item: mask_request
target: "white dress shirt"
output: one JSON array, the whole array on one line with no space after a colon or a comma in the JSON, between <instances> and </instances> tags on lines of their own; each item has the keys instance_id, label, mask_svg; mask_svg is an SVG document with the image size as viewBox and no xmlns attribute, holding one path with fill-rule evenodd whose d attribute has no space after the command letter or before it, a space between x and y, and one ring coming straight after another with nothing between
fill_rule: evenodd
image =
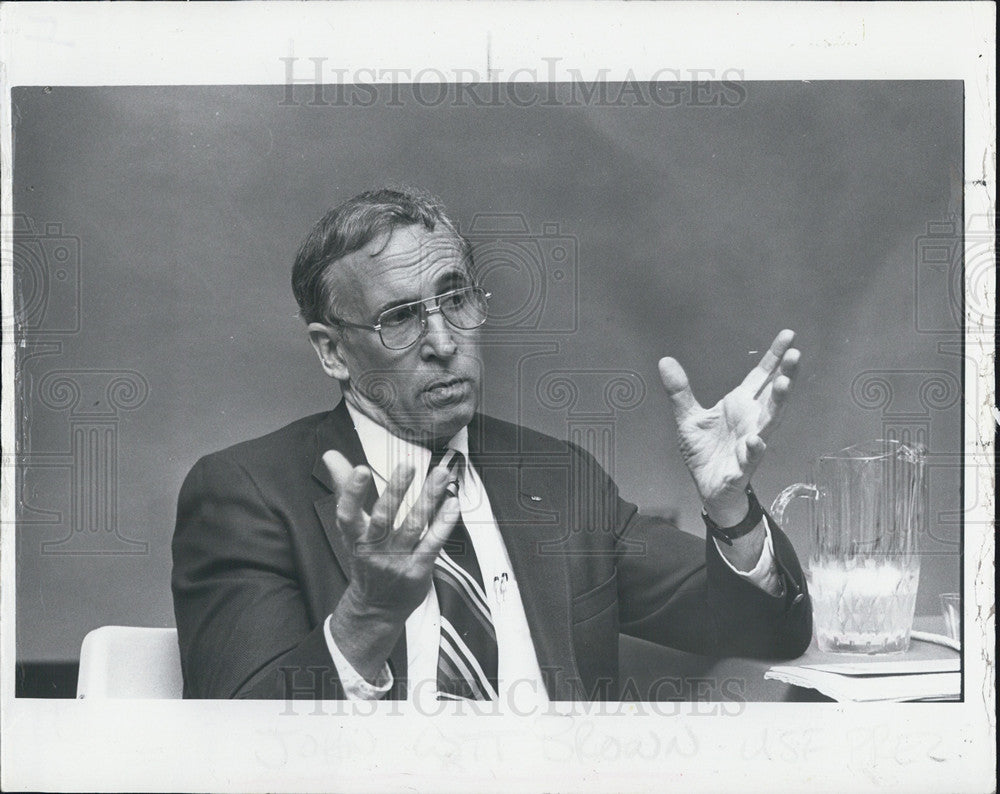
<instances>
[{"instance_id":1,"label":"white dress shirt","mask_svg":"<svg viewBox=\"0 0 1000 794\"><path fill-rule=\"evenodd\" d=\"M482 574L497 637L498 651L498 690L501 702L520 708L546 703L548 699L515 576L481 479L468 460L468 429L462 428L447 445L466 456L459 486L459 501L462 518L469 532ZM430 450L397 437L365 415L347 405L373 476L377 491L381 495L393 470L402 462L413 465L417 474L403 501L397 517L397 524L403 520L419 495L432 455ZM405 622L408 676L408 701L436 702L440 614L433 581L427 596ZM380 699L392 687L393 679L387 663L374 683L368 682L354 670L333 639L328 615L325 636L331 656L348 700ZM737 570L722 556L734 572L772 595L778 595L783 589L774 562L770 529L765 519L766 537L762 554L754 569L745 573Z\"/></svg>"}]
</instances>

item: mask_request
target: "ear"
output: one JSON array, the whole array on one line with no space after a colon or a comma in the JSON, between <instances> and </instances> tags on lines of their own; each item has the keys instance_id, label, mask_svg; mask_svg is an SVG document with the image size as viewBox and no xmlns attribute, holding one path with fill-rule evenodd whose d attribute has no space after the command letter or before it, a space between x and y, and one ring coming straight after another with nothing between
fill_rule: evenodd
<instances>
[{"instance_id":1,"label":"ear","mask_svg":"<svg viewBox=\"0 0 1000 794\"><path fill-rule=\"evenodd\" d=\"M308 325L308 333L310 341L316 352L325 373L329 376L341 381L349 380L349 371L341 349L342 340L340 331L336 328L321 323L313 322Z\"/></svg>"}]
</instances>

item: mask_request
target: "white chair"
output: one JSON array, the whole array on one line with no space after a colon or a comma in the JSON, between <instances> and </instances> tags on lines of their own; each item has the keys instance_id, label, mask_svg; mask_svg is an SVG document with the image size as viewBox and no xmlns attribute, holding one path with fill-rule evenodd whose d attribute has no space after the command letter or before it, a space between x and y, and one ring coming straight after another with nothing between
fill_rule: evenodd
<instances>
[{"instance_id":1,"label":"white chair","mask_svg":"<svg viewBox=\"0 0 1000 794\"><path fill-rule=\"evenodd\" d=\"M115 698L178 699L182 697L182 676L176 628L103 626L88 633L82 642L77 692L77 699Z\"/></svg>"}]
</instances>

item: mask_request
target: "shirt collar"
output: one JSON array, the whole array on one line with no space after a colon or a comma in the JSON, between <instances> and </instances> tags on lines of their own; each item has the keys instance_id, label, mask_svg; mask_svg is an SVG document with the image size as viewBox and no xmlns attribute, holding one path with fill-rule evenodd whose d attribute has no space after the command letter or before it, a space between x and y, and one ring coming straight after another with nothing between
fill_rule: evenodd
<instances>
[{"instance_id":1,"label":"shirt collar","mask_svg":"<svg viewBox=\"0 0 1000 794\"><path fill-rule=\"evenodd\" d=\"M418 444L400 438L345 401L346 405L359 438L366 458L372 471L384 481L388 481L389 477L396 466L402 463L411 463L415 468L418 476L423 476L430 464L432 455L431 450ZM452 448L468 457L468 428L463 426L449 441L446 446Z\"/></svg>"}]
</instances>

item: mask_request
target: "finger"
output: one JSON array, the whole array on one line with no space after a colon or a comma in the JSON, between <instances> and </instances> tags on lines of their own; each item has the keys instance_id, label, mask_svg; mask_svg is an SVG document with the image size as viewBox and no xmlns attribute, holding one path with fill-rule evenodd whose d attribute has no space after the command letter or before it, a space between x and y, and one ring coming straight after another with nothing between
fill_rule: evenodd
<instances>
[{"instance_id":1,"label":"finger","mask_svg":"<svg viewBox=\"0 0 1000 794\"><path fill-rule=\"evenodd\" d=\"M785 403L792 390L792 380L786 375L780 375L775 378L771 388L771 401L776 405L781 405Z\"/></svg>"},{"instance_id":2,"label":"finger","mask_svg":"<svg viewBox=\"0 0 1000 794\"><path fill-rule=\"evenodd\" d=\"M368 520L363 508L365 496L371 480L370 470L364 466L357 466L352 469L346 480L338 490L337 515L338 524L356 540L361 539L367 525Z\"/></svg>"},{"instance_id":3,"label":"finger","mask_svg":"<svg viewBox=\"0 0 1000 794\"><path fill-rule=\"evenodd\" d=\"M793 379L798 371L801 356L801 352L796 348L789 348L782 357L779 367L779 372Z\"/></svg>"},{"instance_id":4,"label":"finger","mask_svg":"<svg viewBox=\"0 0 1000 794\"><path fill-rule=\"evenodd\" d=\"M432 469L425 482L418 499L400 526L398 531L401 543L412 549L417 543L425 529L437 513L446 489L450 475L449 471L445 467L437 466Z\"/></svg>"},{"instance_id":5,"label":"finger","mask_svg":"<svg viewBox=\"0 0 1000 794\"><path fill-rule=\"evenodd\" d=\"M459 499L454 496L448 496L443 502L428 527L427 531L419 541L413 551L414 555L427 555L432 564L447 541L460 516Z\"/></svg>"},{"instance_id":6,"label":"finger","mask_svg":"<svg viewBox=\"0 0 1000 794\"><path fill-rule=\"evenodd\" d=\"M762 437L767 437L777 428L781 421L786 404L792 389L792 379L785 375L778 375L774 380L764 391L766 401L761 414L761 423L757 433Z\"/></svg>"},{"instance_id":7,"label":"finger","mask_svg":"<svg viewBox=\"0 0 1000 794\"><path fill-rule=\"evenodd\" d=\"M353 468L346 458L340 452L333 450L328 450L323 454L322 459L327 468L334 486L334 490L338 493L343 491L352 474Z\"/></svg>"},{"instance_id":8,"label":"finger","mask_svg":"<svg viewBox=\"0 0 1000 794\"><path fill-rule=\"evenodd\" d=\"M410 487L415 476L415 467L407 463L400 463L394 470L387 483L382 495L377 501L372 510L370 527L372 534L382 538L386 537L395 525L398 512L404 498Z\"/></svg>"},{"instance_id":9,"label":"finger","mask_svg":"<svg viewBox=\"0 0 1000 794\"><path fill-rule=\"evenodd\" d=\"M671 357L664 357L659 362L658 367L661 380L673 405L675 419L679 422L691 413L702 408L692 393L687 375L678 361Z\"/></svg>"},{"instance_id":10,"label":"finger","mask_svg":"<svg viewBox=\"0 0 1000 794\"><path fill-rule=\"evenodd\" d=\"M745 378L742 385L753 390L756 396L765 385L780 364L786 352L794 340L795 332L785 328L776 336L768 350L761 359L757 366L752 369Z\"/></svg>"}]
</instances>

